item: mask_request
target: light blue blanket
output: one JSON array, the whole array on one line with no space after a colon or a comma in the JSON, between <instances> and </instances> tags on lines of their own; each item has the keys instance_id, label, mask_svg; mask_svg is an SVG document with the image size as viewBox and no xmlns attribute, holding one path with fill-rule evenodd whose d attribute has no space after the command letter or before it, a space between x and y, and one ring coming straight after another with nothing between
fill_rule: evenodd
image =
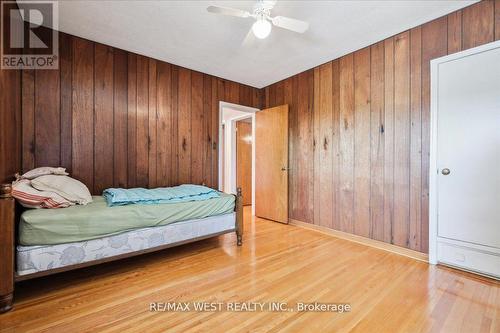
<instances>
[{"instance_id":1,"label":"light blue blanket","mask_svg":"<svg viewBox=\"0 0 500 333\"><path fill-rule=\"evenodd\" d=\"M207 200L213 198L217 198L221 195L217 191L207 187L198 185L185 184L179 186L171 187L150 189L140 188L127 189L119 188L110 188L103 191L103 196L105 197L108 206L118 206L132 204L149 204L172 203Z\"/></svg>"}]
</instances>

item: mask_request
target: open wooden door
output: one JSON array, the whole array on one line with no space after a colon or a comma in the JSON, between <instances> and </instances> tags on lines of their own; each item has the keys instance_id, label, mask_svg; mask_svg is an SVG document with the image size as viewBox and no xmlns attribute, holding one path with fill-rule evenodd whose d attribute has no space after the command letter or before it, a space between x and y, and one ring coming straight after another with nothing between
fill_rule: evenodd
<instances>
[{"instance_id":1,"label":"open wooden door","mask_svg":"<svg viewBox=\"0 0 500 333\"><path fill-rule=\"evenodd\" d=\"M256 113L255 128L255 197L255 212L256 216L272 220L283 223L288 223L288 115L288 105L283 105L277 107L266 109Z\"/></svg>"}]
</instances>

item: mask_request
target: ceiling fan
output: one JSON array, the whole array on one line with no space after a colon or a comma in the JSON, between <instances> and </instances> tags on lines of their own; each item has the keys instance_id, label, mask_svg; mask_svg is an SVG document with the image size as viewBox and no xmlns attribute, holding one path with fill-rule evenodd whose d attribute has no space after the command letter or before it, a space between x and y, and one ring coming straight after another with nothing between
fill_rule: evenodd
<instances>
[{"instance_id":1,"label":"ceiling fan","mask_svg":"<svg viewBox=\"0 0 500 333\"><path fill-rule=\"evenodd\" d=\"M285 29L300 33L304 33L308 29L309 25L307 22L282 16L271 17L271 11L277 0L259 0L257 4L254 5L253 12L232 8L216 6L211 6L207 7L207 11L212 13L246 18L250 17L256 20L252 26L252 30L255 36L260 39L266 38L270 33L272 29L272 25Z\"/></svg>"}]
</instances>

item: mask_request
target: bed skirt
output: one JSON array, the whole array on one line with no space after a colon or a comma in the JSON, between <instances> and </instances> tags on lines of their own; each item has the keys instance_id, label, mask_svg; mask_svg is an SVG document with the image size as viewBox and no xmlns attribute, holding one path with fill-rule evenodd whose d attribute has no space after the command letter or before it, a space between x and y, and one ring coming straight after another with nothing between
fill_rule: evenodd
<instances>
[{"instance_id":1,"label":"bed skirt","mask_svg":"<svg viewBox=\"0 0 500 333\"><path fill-rule=\"evenodd\" d=\"M20 276L87 262L125 254L180 242L235 229L235 213L201 219L178 222L163 226L138 229L102 238L86 241L44 246L17 246L17 275Z\"/></svg>"}]
</instances>

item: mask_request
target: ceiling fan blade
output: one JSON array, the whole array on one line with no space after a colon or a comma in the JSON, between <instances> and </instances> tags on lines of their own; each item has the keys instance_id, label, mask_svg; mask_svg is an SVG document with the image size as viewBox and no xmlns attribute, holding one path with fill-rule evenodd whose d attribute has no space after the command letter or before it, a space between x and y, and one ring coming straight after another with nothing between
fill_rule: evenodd
<instances>
[{"instance_id":1,"label":"ceiling fan blade","mask_svg":"<svg viewBox=\"0 0 500 333\"><path fill-rule=\"evenodd\" d=\"M226 15L240 17L246 18L251 16L251 14L247 11L232 8L215 6L209 6L208 8L207 6L207 11L211 13Z\"/></svg>"},{"instance_id":2,"label":"ceiling fan blade","mask_svg":"<svg viewBox=\"0 0 500 333\"><path fill-rule=\"evenodd\" d=\"M263 0L263 4L269 9L273 9L277 1L278 0Z\"/></svg>"},{"instance_id":3,"label":"ceiling fan blade","mask_svg":"<svg viewBox=\"0 0 500 333\"><path fill-rule=\"evenodd\" d=\"M282 16L277 16L271 19L271 20L273 24L274 25L278 27L290 30L295 32L302 33L303 33L308 29L309 25L307 22Z\"/></svg>"}]
</instances>

